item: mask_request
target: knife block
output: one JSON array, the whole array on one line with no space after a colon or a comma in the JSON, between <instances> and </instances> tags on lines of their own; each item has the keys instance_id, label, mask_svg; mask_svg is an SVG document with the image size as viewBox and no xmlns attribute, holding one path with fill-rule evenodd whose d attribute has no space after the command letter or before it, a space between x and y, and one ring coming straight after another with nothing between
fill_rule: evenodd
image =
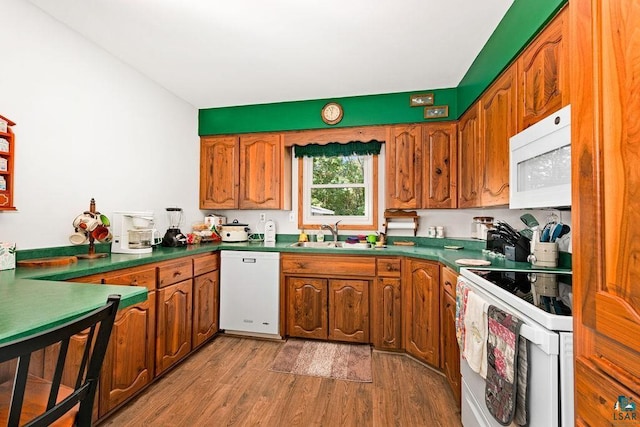
<instances>
[{"instance_id":1,"label":"knife block","mask_svg":"<svg viewBox=\"0 0 640 427\"><path fill-rule=\"evenodd\" d=\"M529 255L529 251L524 250L520 245L505 245L504 250L505 258L511 261L526 262Z\"/></svg>"}]
</instances>

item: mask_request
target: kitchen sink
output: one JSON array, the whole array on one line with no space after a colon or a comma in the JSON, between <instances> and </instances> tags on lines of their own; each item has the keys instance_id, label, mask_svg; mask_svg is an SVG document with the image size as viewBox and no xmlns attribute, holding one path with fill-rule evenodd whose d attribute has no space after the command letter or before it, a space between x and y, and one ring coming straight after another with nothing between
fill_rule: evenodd
<instances>
[{"instance_id":1,"label":"kitchen sink","mask_svg":"<svg viewBox=\"0 0 640 427\"><path fill-rule=\"evenodd\" d=\"M367 249L371 247L369 243L353 243L353 244L342 241L335 243L332 241L327 242L297 242L290 245L290 247L307 248L320 248L343 249Z\"/></svg>"}]
</instances>

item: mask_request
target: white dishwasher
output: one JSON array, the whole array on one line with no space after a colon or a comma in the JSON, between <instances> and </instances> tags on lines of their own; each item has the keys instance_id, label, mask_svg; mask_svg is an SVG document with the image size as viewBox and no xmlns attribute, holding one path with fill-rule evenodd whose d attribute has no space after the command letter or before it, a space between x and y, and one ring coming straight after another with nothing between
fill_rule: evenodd
<instances>
[{"instance_id":1,"label":"white dishwasher","mask_svg":"<svg viewBox=\"0 0 640 427\"><path fill-rule=\"evenodd\" d=\"M220 313L220 328L228 333L275 338L281 338L279 331L279 282L280 278L279 269L280 254L276 252L238 251L222 250L221 254Z\"/></svg>"}]
</instances>

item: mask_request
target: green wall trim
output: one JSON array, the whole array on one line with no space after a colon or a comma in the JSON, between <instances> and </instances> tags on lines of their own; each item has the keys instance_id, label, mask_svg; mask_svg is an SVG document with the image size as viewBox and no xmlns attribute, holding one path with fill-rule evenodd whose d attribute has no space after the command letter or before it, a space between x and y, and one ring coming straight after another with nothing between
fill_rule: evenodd
<instances>
[{"instance_id":1,"label":"green wall trim","mask_svg":"<svg viewBox=\"0 0 640 427\"><path fill-rule=\"evenodd\" d=\"M418 90L408 92L323 99L213 108L199 110L199 135L212 135L331 128L457 120L491 83L568 0L515 0L459 84L456 88ZM434 92L435 105L448 105L450 114L447 118L424 120L424 107L409 107L409 95L426 92ZM339 124L332 126L326 125L320 118L320 109L329 101L339 102L344 108L344 118Z\"/></svg>"},{"instance_id":2,"label":"green wall trim","mask_svg":"<svg viewBox=\"0 0 640 427\"><path fill-rule=\"evenodd\" d=\"M520 52L535 36L556 14L562 6L567 3L567 0L515 0L492 35L476 58L458 86L458 111L459 117L465 112L491 83L512 61Z\"/></svg>"},{"instance_id":3,"label":"green wall trim","mask_svg":"<svg viewBox=\"0 0 640 427\"><path fill-rule=\"evenodd\" d=\"M457 92L455 88L449 89L425 90L387 94L286 102L277 103L203 109L199 110L199 135L226 134L271 131L283 131L377 125L395 123L407 123L452 120L457 119ZM434 105L449 105L449 118L424 120L424 107L409 107L409 95L426 92L434 93ZM334 126L327 125L321 120L320 113L322 107L329 101L339 102L343 106L344 116L341 122Z\"/></svg>"}]
</instances>

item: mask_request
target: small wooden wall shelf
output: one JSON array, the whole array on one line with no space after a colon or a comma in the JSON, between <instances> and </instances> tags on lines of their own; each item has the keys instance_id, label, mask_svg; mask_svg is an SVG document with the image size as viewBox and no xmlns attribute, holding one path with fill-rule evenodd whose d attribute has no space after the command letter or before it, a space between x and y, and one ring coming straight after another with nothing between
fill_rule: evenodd
<instances>
[{"instance_id":1,"label":"small wooden wall shelf","mask_svg":"<svg viewBox=\"0 0 640 427\"><path fill-rule=\"evenodd\" d=\"M0 114L0 211L7 210L15 210L13 195L14 183L15 144L15 136L12 127L16 124Z\"/></svg>"}]
</instances>

